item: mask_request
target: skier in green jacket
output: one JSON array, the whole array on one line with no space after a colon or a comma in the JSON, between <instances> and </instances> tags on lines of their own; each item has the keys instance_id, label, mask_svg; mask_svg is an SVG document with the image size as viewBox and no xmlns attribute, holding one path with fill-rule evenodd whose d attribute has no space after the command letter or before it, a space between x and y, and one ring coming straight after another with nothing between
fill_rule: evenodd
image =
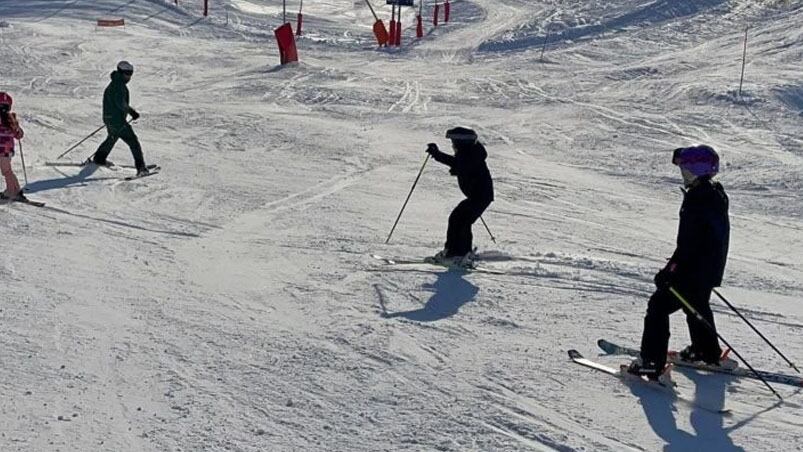
<instances>
[{"instance_id":1,"label":"skier in green jacket","mask_svg":"<svg viewBox=\"0 0 803 452\"><path fill-rule=\"evenodd\" d=\"M129 91L126 85L131 79L133 74L133 67L128 61L120 61L115 71L110 74L111 80L104 92L103 105L103 121L107 129L108 136L104 142L99 146L92 159L95 164L106 166L114 166L107 158L118 139L122 139L130 148L137 171L137 176L147 175L149 171L146 166L139 141L130 124L127 120L127 116L131 115L133 121L140 117L139 113L129 105Z\"/></svg>"}]
</instances>

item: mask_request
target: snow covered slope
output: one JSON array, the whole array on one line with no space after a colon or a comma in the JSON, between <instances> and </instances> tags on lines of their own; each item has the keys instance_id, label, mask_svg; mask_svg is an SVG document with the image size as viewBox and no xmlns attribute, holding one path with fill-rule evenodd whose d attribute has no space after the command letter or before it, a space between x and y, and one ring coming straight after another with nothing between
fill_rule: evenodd
<instances>
[{"instance_id":1,"label":"snow covered slope","mask_svg":"<svg viewBox=\"0 0 803 452\"><path fill-rule=\"evenodd\" d=\"M451 20L414 42L414 10L405 8L403 47L377 50L371 32L373 17L362 0L305 1L305 34L298 42L301 63L280 68L272 30L282 22L280 0L212 0L210 18L201 17L201 1L123 0L0 0L0 89L12 93L23 128L29 195L48 206L0 204L0 450L252 451L793 450L803 441L803 398L798 389L775 386L787 401L780 405L759 382L676 370L679 388L707 404L726 406L731 416L713 415L569 363L565 350L575 347L593 359L598 337L637 346L653 275L672 251L680 202L679 173L669 161L672 148L701 141L716 147L724 160L720 179L731 197L732 245L723 292L795 362L803 361L803 185L803 7L796 1L720 0L579 1L477 0L452 2ZM420 266L387 266L370 255L412 258L433 254L443 245L448 213L462 197L445 167L429 163L389 245L383 243L432 141L448 149L444 131L456 124L476 128L488 149L497 198L484 217L499 243L493 244L481 224L474 227L475 243L490 259L485 265L504 274L451 272ZM143 116L135 124L148 162L162 165L162 174L131 182L119 180L130 172L44 166L101 124L101 98L109 73L120 58L133 62L132 104ZM720 332L760 369L793 373L736 315L714 299ZM750 25L747 69L741 98L738 94L745 25ZM684 319L674 315L672 346L680 349L688 340ZM99 133L66 157L78 161L91 154L103 138ZM96 28L95 19L125 17L126 28ZM120 142L109 159L130 164L129 150ZM373 3L387 24L391 7ZM625 358L598 357L614 366Z\"/></svg>"}]
</instances>

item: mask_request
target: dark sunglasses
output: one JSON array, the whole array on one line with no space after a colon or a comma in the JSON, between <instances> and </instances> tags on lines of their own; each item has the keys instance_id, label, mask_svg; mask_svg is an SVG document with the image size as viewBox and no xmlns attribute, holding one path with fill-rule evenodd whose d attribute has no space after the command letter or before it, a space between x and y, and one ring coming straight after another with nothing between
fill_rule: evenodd
<instances>
[{"instance_id":1,"label":"dark sunglasses","mask_svg":"<svg viewBox=\"0 0 803 452\"><path fill-rule=\"evenodd\" d=\"M132 76L133 75L133 71L119 71L124 75Z\"/></svg>"}]
</instances>

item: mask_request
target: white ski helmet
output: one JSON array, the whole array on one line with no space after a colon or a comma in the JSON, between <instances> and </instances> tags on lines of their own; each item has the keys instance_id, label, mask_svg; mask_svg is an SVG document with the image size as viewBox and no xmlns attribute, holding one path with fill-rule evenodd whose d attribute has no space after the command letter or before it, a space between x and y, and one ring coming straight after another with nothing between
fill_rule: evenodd
<instances>
[{"instance_id":1,"label":"white ski helmet","mask_svg":"<svg viewBox=\"0 0 803 452\"><path fill-rule=\"evenodd\" d=\"M123 60L117 64L117 69L119 72L132 74L134 70L134 68L132 64L127 61Z\"/></svg>"}]
</instances>

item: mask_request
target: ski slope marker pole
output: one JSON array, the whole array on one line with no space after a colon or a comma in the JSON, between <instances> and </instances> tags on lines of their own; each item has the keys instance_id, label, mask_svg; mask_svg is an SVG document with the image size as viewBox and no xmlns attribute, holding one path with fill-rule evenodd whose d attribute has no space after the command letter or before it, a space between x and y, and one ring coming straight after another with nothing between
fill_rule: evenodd
<instances>
[{"instance_id":1,"label":"ski slope marker pole","mask_svg":"<svg viewBox=\"0 0 803 452\"><path fill-rule=\"evenodd\" d=\"M749 26L746 26L745 31L743 57L741 73L739 89L738 94L740 98L742 94L742 88L744 77L746 61L747 44L748 38L748 34Z\"/></svg>"},{"instance_id":2,"label":"ski slope marker pole","mask_svg":"<svg viewBox=\"0 0 803 452\"><path fill-rule=\"evenodd\" d=\"M754 326L725 298L717 289L713 289L713 292L732 310L765 341L776 352L795 370L799 373L801 372L781 351L772 344L772 342L768 339Z\"/></svg>"},{"instance_id":3,"label":"ski slope marker pole","mask_svg":"<svg viewBox=\"0 0 803 452\"><path fill-rule=\"evenodd\" d=\"M389 241L400 219L402 214L405 209L408 202L417 184L430 157L428 153L415 180L400 211L394 224L385 242L386 245Z\"/></svg>"},{"instance_id":4,"label":"ski slope marker pole","mask_svg":"<svg viewBox=\"0 0 803 452\"><path fill-rule=\"evenodd\" d=\"M540 57L540 61L543 61L544 57L544 55L550 35L551 28L550 27L551 24L546 26L546 32L542 49Z\"/></svg>"},{"instance_id":5,"label":"ski slope marker pole","mask_svg":"<svg viewBox=\"0 0 803 452\"><path fill-rule=\"evenodd\" d=\"M739 359L746 364L749 369L762 381L779 400L783 400L782 398L768 382L729 344L701 314L673 287L669 286L669 291L678 299L695 318L716 334L719 339L722 340L729 349L736 354Z\"/></svg>"}]
</instances>

